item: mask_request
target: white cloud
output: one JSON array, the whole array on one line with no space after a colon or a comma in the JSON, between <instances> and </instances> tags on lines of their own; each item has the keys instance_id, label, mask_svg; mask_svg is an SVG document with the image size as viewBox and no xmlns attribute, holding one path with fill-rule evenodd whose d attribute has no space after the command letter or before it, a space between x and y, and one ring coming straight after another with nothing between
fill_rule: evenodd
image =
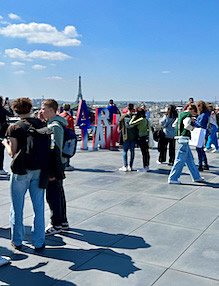
<instances>
[{"instance_id":1,"label":"white cloud","mask_svg":"<svg viewBox=\"0 0 219 286\"><path fill-rule=\"evenodd\" d=\"M21 17L13 13L9 13L11 14L8 14L8 17L13 20L21 20Z\"/></svg>"},{"instance_id":2,"label":"white cloud","mask_svg":"<svg viewBox=\"0 0 219 286\"><path fill-rule=\"evenodd\" d=\"M54 27L48 24L40 23L36 23L32 22L34 23L24 24L25 23L19 24L11 24L6 27L0 28L0 34L1 34L7 37L16 38L22 38L26 39L28 43L50 44L54 46L79 46L81 43L81 41L77 40L78 34L74 26L66 26L63 31L59 31Z\"/></svg>"},{"instance_id":3,"label":"white cloud","mask_svg":"<svg viewBox=\"0 0 219 286\"><path fill-rule=\"evenodd\" d=\"M165 74L169 74L171 72L169 71L163 71L160 73Z\"/></svg>"},{"instance_id":4,"label":"white cloud","mask_svg":"<svg viewBox=\"0 0 219 286\"><path fill-rule=\"evenodd\" d=\"M16 62L12 62L11 65L17 66L21 66L26 65L24 63L15 61Z\"/></svg>"},{"instance_id":5,"label":"white cloud","mask_svg":"<svg viewBox=\"0 0 219 286\"><path fill-rule=\"evenodd\" d=\"M7 49L5 50L5 54L11 58L18 58L23 60L32 61L30 60L35 59L54 60L61 60L61 61L72 57L60 52L50 52L39 50L35 50L31 52L24 51L17 48L13 48L15 49Z\"/></svg>"},{"instance_id":6,"label":"white cloud","mask_svg":"<svg viewBox=\"0 0 219 286\"><path fill-rule=\"evenodd\" d=\"M0 15L0 20L4 19L2 18L4 17Z\"/></svg>"},{"instance_id":7,"label":"white cloud","mask_svg":"<svg viewBox=\"0 0 219 286\"><path fill-rule=\"evenodd\" d=\"M57 80L62 80L62 77L56 76L51 76L53 77L48 77L48 79Z\"/></svg>"},{"instance_id":8,"label":"white cloud","mask_svg":"<svg viewBox=\"0 0 219 286\"><path fill-rule=\"evenodd\" d=\"M36 64L32 66L32 68L38 70L44 69L47 67L45 66Z\"/></svg>"},{"instance_id":9,"label":"white cloud","mask_svg":"<svg viewBox=\"0 0 219 286\"><path fill-rule=\"evenodd\" d=\"M0 62L0 66L5 66L5 63L4 62Z\"/></svg>"},{"instance_id":10,"label":"white cloud","mask_svg":"<svg viewBox=\"0 0 219 286\"><path fill-rule=\"evenodd\" d=\"M24 74L24 71L22 70L18 71L15 71L14 74Z\"/></svg>"},{"instance_id":11,"label":"white cloud","mask_svg":"<svg viewBox=\"0 0 219 286\"><path fill-rule=\"evenodd\" d=\"M7 21L0 21L1 24L6 25L10 25L11 23ZM1 20L1 19L0 18L0 20Z\"/></svg>"}]
</instances>

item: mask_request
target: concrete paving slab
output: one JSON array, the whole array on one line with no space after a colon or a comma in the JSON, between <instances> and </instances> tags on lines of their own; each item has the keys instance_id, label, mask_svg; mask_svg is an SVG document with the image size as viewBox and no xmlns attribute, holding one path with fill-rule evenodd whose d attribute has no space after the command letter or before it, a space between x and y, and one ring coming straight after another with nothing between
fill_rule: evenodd
<instances>
[{"instance_id":1,"label":"concrete paving slab","mask_svg":"<svg viewBox=\"0 0 219 286\"><path fill-rule=\"evenodd\" d=\"M117 204L122 201L126 200L134 195L131 195L133 194L118 192L110 192L106 190L100 190L96 192L82 197L69 202L68 205L72 207L81 208L89 210L98 211L102 211L111 207Z\"/></svg>"},{"instance_id":2,"label":"concrete paving slab","mask_svg":"<svg viewBox=\"0 0 219 286\"><path fill-rule=\"evenodd\" d=\"M78 246L95 248L100 247L108 247L120 240L128 235L127 239L128 245L133 244L132 248L144 247L148 247L147 243L146 243L142 237L130 235L128 234L130 233L146 222L141 220L127 218L114 215L107 214L101 213L89 219L82 223L78 224L73 227L67 232L63 233L62 236L63 240L67 243L71 243Z\"/></svg>"},{"instance_id":3,"label":"concrete paving slab","mask_svg":"<svg viewBox=\"0 0 219 286\"><path fill-rule=\"evenodd\" d=\"M219 284L219 282L214 280L208 279L201 277L182 272L176 271L169 269L164 273L158 281L153 284L155 286L180 286L218 286Z\"/></svg>"},{"instance_id":4,"label":"concrete paving slab","mask_svg":"<svg viewBox=\"0 0 219 286\"><path fill-rule=\"evenodd\" d=\"M196 204L210 206L219 207L219 193L218 188L213 188L205 186L206 187L201 187L201 188L194 192L183 200L185 202L195 203Z\"/></svg>"},{"instance_id":5,"label":"concrete paving slab","mask_svg":"<svg viewBox=\"0 0 219 286\"><path fill-rule=\"evenodd\" d=\"M203 230L207 228L212 222L212 221L216 219L219 214L219 209L216 207L204 206L195 204L180 202L176 204L175 204L154 218L153 221L172 224L191 228L199 230Z\"/></svg>"},{"instance_id":6,"label":"concrete paving slab","mask_svg":"<svg viewBox=\"0 0 219 286\"><path fill-rule=\"evenodd\" d=\"M173 264L171 268L203 276L208 278L217 279L219 280L219 269L218 265L219 257L219 235L215 234L214 235L210 234L203 234L177 261Z\"/></svg>"},{"instance_id":7,"label":"concrete paving slab","mask_svg":"<svg viewBox=\"0 0 219 286\"><path fill-rule=\"evenodd\" d=\"M168 208L176 202L175 200L165 199L161 198L157 198L150 196L142 194L140 194L127 200L107 210L108 211L105 212L119 215L123 215L129 217L143 219L148 220L152 218L156 215Z\"/></svg>"},{"instance_id":8,"label":"concrete paving slab","mask_svg":"<svg viewBox=\"0 0 219 286\"><path fill-rule=\"evenodd\" d=\"M206 233L211 233L212 234L216 233L219 234L219 218L217 218L213 223L206 231Z\"/></svg>"},{"instance_id":9,"label":"concrete paving slab","mask_svg":"<svg viewBox=\"0 0 219 286\"><path fill-rule=\"evenodd\" d=\"M149 222L144 225L140 227L135 231L130 234L142 237L145 241L145 242L151 246L149 248L145 248L133 250L129 249L124 251L124 253L132 257L136 261L153 264L158 266L169 267L190 244L200 235L200 231L193 230L180 227L162 224ZM119 248L124 243L122 240L111 247L114 249L114 247Z\"/></svg>"},{"instance_id":10,"label":"concrete paving slab","mask_svg":"<svg viewBox=\"0 0 219 286\"><path fill-rule=\"evenodd\" d=\"M116 285L120 286L147 285L152 285L155 280L166 270L160 267L149 265L144 264L139 262L135 263L132 258L122 253L114 255L112 251L106 250L101 254L97 256L93 259L89 261L64 278L74 283L79 286L81 285L86 286L94 285L99 286L105 285L106 286ZM57 285L63 285L58 282Z\"/></svg>"}]
</instances>

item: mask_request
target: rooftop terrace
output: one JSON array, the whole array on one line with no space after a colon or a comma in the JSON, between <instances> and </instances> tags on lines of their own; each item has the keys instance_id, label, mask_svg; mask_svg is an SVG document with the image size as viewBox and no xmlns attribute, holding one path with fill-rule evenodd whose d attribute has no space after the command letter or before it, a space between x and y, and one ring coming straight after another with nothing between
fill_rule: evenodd
<instances>
[{"instance_id":1,"label":"rooftop terrace","mask_svg":"<svg viewBox=\"0 0 219 286\"><path fill-rule=\"evenodd\" d=\"M147 173L140 173L134 172L122 173L117 170L122 164L122 151L109 151L103 150L95 152L78 152L72 160L71 164L75 166L75 171L66 173L64 185L67 201L67 207L70 230L46 239L46 249L40 254L35 253L31 243L30 230L33 212L31 203L28 193L25 201L24 220L27 235L22 252L14 251L10 245L9 228L9 214L10 204L9 181L0 176L0 255L10 256L12 260L11 264L0 268L0 285L26 285L36 286L50 285L109 286L132 285L147 286L151 285L160 286L215 286L219 284L219 154L208 154L210 169L202 174L207 180L206 184L193 183L186 166L181 177L182 185L167 185L167 177L171 167L167 165L159 165L155 163L158 155L157 150L151 150L151 171ZM135 168L141 167L141 153L137 150L134 164ZM49 210L46 204L46 223L49 223ZM6 169L9 168L10 159L6 156ZM195 151L194 156L197 163L197 156Z\"/></svg>"}]
</instances>

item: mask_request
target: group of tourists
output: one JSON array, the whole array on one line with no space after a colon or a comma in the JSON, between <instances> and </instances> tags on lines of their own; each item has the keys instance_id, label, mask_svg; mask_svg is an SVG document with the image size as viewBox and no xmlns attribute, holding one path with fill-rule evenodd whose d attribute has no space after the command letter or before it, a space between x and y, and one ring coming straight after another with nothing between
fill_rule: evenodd
<instances>
[{"instance_id":1,"label":"group of tourists","mask_svg":"<svg viewBox=\"0 0 219 286\"><path fill-rule=\"evenodd\" d=\"M68 111L64 112L61 116L57 115L58 103L53 99L48 99L43 102L37 118L31 117L32 101L28 98L18 98L13 101L12 108L15 113L19 115L20 119L19 121L9 126L4 137L8 139L3 140L1 146L4 146L9 155L12 159L11 167L12 171L10 185L12 203L10 213L11 235L11 245L18 250L22 250L22 242L24 238L23 213L25 195L28 189L32 203L35 215L31 233L32 233L32 240L35 251L41 251L45 246L45 235L50 235L58 233L69 228L66 211L66 204L63 186L63 181L65 177L64 170L68 163L67 158L63 157L64 128L68 127ZM46 199L50 208L51 216L50 215L51 222L45 229L44 214L44 193L46 189ZM33 137L30 136L33 132Z\"/></svg>"},{"instance_id":2,"label":"group of tourists","mask_svg":"<svg viewBox=\"0 0 219 286\"><path fill-rule=\"evenodd\" d=\"M169 144L169 160L168 165L173 167L168 178L168 183L173 184L180 184L179 178L186 163L190 171L193 181L198 182L203 182L204 178L200 176L200 172L209 169L206 153L207 151L218 152L218 142L217 133L218 127L216 117L216 112L212 104L199 101L195 104L193 98L190 98L188 103L184 108L183 112L179 116L175 105L169 105L166 113L160 121L162 128L159 132L158 149L159 153L159 157L156 162L160 165L166 162L167 151L167 147ZM128 103L127 112L120 117L119 122L120 143L123 147L123 165L118 171L133 171L133 165L135 153L135 148L136 144L139 146L142 154L143 168L137 169L138 172L148 172L150 159L149 150L149 145L151 128L149 120L146 117L146 111L145 106L136 107L134 113L134 104ZM205 147L196 147L198 158L198 168L196 165L189 145L189 141L191 138L191 131L195 128L203 128L206 132L206 138ZM176 140L178 144L178 151L175 157L175 150ZM130 158L129 163L127 157L128 153L130 149Z\"/></svg>"}]
</instances>

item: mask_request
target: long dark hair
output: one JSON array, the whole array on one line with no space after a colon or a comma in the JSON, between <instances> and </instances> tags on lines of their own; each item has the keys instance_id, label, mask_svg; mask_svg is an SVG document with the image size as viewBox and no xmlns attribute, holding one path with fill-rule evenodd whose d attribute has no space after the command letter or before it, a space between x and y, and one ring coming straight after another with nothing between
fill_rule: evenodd
<instances>
[{"instance_id":1,"label":"long dark hair","mask_svg":"<svg viewBox=\"0 0 219 286\"><path fill-rule=\"evenodd\" d=\"M206 113L204 112L208 111L208 109L207 104L203 101L201 100L196 103L196 104L198 111L199 114Z\"/></svg>"},{"instance_id":2,"label":"long dark hair","mask_svg":"<svg viewBox=\"0 0 219 286\"><path fill-rule=\"evenodd\" d=\"M177 109L176 111L176 106L171 104L170 106L169 104L166 115L170 118L172 118L176 119L178 116Z\"/></svg>"}]
</instances>

